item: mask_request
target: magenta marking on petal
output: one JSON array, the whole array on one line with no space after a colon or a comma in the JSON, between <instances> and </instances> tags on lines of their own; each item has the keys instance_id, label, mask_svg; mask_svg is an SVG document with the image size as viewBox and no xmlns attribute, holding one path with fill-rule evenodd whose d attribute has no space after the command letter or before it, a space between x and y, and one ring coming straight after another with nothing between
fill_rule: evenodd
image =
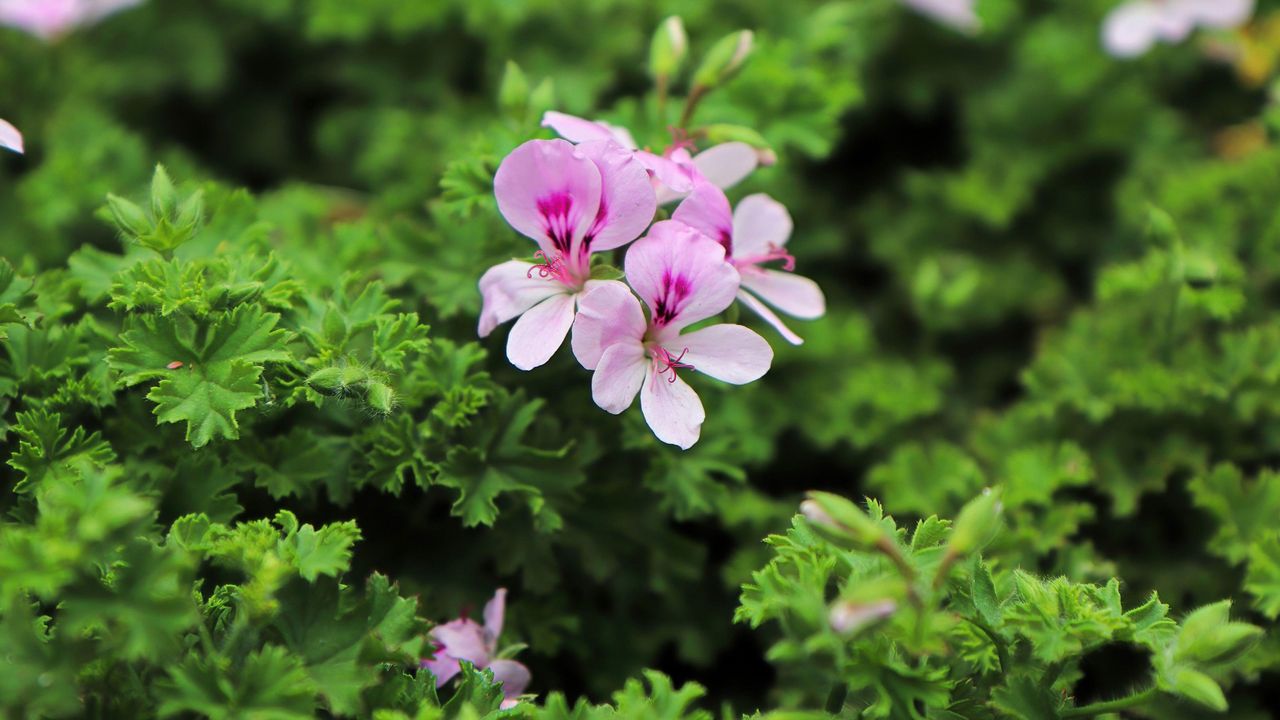
<instances>
[{"instance_id":1,"label":"magenta marking on petal","mask_svg":"<svg viewBox=\"0 0 1280 720\"><path fill-rule=\"evenodd\" d=\"M678 356L673 357L669 351L659 345L653 350L656 361L665 365L658 372L659 375L663 374L670 370L672 375L667 380L671 385L677 380L677 370L682 369L697 370L692 364L681 362L689 348L684 348Z\"/></svg>"},{"instance_id":2,"label":"magenta marking on petal","mask_svg":"<svg viewBox=\"0 0 1280 720\"><path fill-rule=\"evenodd\" d=\"M669 269L664 271L661 283L661 291L655 302L653 310L653 324L657 326L665 325L673 320L679 313L681 304L690 293L691 285L688 278L679 273L673 274Z\"/></svg>"},{"instance_id":3,"label":"magenta marking on petal","mask_svg":"<svg viewBox=\"0 0 1280 720\"><path fill-rule=\"evenodd\" d=\"M544 231L551 240L555 248L562 253L568 253L570 246L574 224L571 217L574 207L574 201L571 195L566 191L561 191L538 199L537 204L538 210L544 221Z\"/></svg>"},{"instance_id":4,"label":"magenta marking on petal","mask_svg":"<svg viewBox=\"0 0 1280 720\"><path fill-rule=\"evenodd\" d=\"M768 252L763 254L741 258L733 258L732 262L736 265L740 266L757 265L777 260L783 261L782 269L789 271L794 271L795 267L795 257L783 248L770 244Z\"/></svg>"}]
</instances>

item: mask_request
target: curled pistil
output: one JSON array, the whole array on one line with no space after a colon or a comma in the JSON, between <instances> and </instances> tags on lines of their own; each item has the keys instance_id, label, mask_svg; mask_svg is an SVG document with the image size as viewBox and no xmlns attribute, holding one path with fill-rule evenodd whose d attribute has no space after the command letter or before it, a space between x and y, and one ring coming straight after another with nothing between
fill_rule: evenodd
<instances>
[{"instance_id":1,"label":"curled pistil","mask_svg":"<svg viewBox=\"0 0 1280 720\"><path fill-rule=\"evenodd\" d=\"M683 349L678 356L673 356L669 351L659 345L653 350L656 362L662 363L664 367L658 371L658 374L663 374L670 370L671 374L667 381L670 385L677 381L677 371L681 369L695 370L696 369L692 364L681 362L688 351L687 347Z\"/></svg>"}]
</instances>

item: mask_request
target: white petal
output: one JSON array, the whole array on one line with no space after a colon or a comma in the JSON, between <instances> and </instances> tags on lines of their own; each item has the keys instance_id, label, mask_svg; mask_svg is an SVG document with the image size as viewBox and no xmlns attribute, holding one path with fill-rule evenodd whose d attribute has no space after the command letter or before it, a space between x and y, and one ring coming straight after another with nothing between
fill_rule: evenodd
<instances>
[{"instance_id":1,"label":"white petal","mask_svg":"<svg viewBox=\"0 0 1280 720\"><path fill-rule=\"evenodd\" d=\"M571 346L575 356L586 370L594 370L606 350L615 343L625 341L639 343L646 330L646 323L639 302L626 285L617 281L590 281L586 291L579 297L577 317L574 322Z\"/></svg>"},{"instance_id":2,"label":"white petal","mask_svg":"<svg viewBox=\"0 0 1280 720\"><path fill-rule=\"evenodd\" d=\"M1160 9L1146 0L1134 0L1112 10L1105 19L1102 30L1103 44L1107 51L1114 56L1124 58L1138 56L1148 51L1154 44L1159 35L1162 16Z\"/></svg>"},{"instance_id":3,"label":"white petal","mask_svg":"<svg viewBox=\"0 0 1280 720\"><path fill-rule=\"evenodd\" d=\"M765 254L771 249L784 247L793 231L793 222L785 206L765 194L753 194L742 199L733 212L733 256L739 258Z\"/></svg>"},{"instance_id":4,"label":"white petal","mask_svg":"<svg viewBox=\"0 0 1280 720\"><path fill-rule=\"evenodd\" d=\"M695 391L681 378L677 376L674 382L669 382L669 375L659 374L660 366L655 363L650 363L646 372L641 393L641 406L645 419L657 438L663 442L687 449L693 446L699 438L701 425L705 418L705 411Z\"/></svg>"},{"instance_id":5,"label":"white petal","mask_svg":"<svg viewBox=\"0 0 1280 720\"><path fill-rule=\"evenodd\" d=\"M815 319L825 314L825 298L819 286L811 279L788 272L752 268L743 271L741 285L768 303L786 314L803 319Z\"/></svg>"},{"instance_id":6,"label":"white petal","mask_svg":"<svg viewBox=\"0 0 1280 720\"><path fill-rule=\"evenodd\" d=\"M509 361L518 368L526 371L545 364L562 344L573 322L575 299L574 295L563 293L550 297L523 314L513 327L508 337L507 354Z\"/></svg>"},{"instance_id":7,"label":"white petal","mask_svg":"<svg viewBox=\"0 0 1280 720\"><path fill-rule=\"evenodd\" d=\"M693 163L703 177L722 189L731 187L750 175L759 164L759 155L750 145L740 142L727 142L712 147L694 156Z\"/></svg>"},{"instance_id":8,"label":"white petal","mask_svg":"<svg viewBox=\"0 0 1280 720\"><path fill-rule=\"evenodd\" d=\"M743 289L737 296L742 303L757 314L776 330L790 343L797 346L803 344L803 339L788 328L782 320L762 302Z\"/></svg>"},{"instance_id":9,"label":"white petal","mask_svg":"<svg viewBox=\"0 0 1280 720\"><path fill-rule=\"evenodd\" d=\"M6 120L0 119L0 147L9 149L20 154L24 152L24 143L22 134L18 129Z\"/></svg>"},{"instance_id":10,"label":"white petal","mask_svg":"<svg viewBox=\"0 0 1280 720\"><path fill-rule=\"evenodd\" d=\"M769 370L773 357L773 352L767 341L755 332L741 325L717 324L682 335L678 339L679 348L666 348L670 352L683 355L681 362L689 364L698 372L732 384L744 384L757 380Z\"/></svg>"},{"instance_id":11,"label":"white petal","mask_svg":"<svg viewBox=\"0 0 1280 720\"><path fill-rule=\"evenodd\" d=\"M608 412L615 414L621 413L629 407L642 386L649 363L646 358L643 346L638 342L618 342L607 348L596 366L592 379L592 396L597 405Z\"/></svg>"},{"instance_id":12,"label":"white petal","mask_svg":"<svg viewBox=\"0 0 1280 720\"><path fill-rule=\"evenodd\" d=\"M541 278L536 270L537 266L527 262L512 260L489 268L478 283L483 300L478 329L479 337L486 337L496 326L521 314L552 295L567 292L566 286L551 278Z\"/></svg>"}]
</instances>

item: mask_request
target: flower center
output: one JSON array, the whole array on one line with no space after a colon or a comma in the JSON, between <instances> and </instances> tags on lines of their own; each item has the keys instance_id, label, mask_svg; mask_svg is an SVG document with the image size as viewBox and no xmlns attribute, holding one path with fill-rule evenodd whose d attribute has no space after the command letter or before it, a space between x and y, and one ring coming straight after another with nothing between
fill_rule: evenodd
<instances>
[{"instance_id":1,"label":"flower center","mask_svg":"<svg viewBox=\"0 0 1280 720\"><path fill-rule=\"evenodd\" d=\"M666 349L660 346L656 346L651 350L655 361L663 365L658 374L663 374L670 370L671 376L667 379L668 383L674 383L677 378L677 370L682 369L694 370L696 369L692 364L681 362L687 351L687 347L683 349L678 356L674 356Z\"/></svg>"},{"instance_id":2,"label":"flower center","mask_svg":"<svg viewBox=\"0 0 1280 720\"><path fill-rule=\"evenodd\" d=\"M795 267L795 260L793 256L783 248L772 244L770 244L768 251L763 254L733 259L734 265L757 265L778 260L783 261L782 269L788 271L794 271Z\"/></svg>"},{"instance_id":3,"label":"flower center","mask_svg":"<svg viewBox=\"0 0 1280 720\"><path fill-rule=\"evenodd\" d=\"M558 253L548 256L543 250L539 250L534 253L535 259L539 259L528 271L526 277L531 279L535 271L541 279L553 279L568 285L574 284L569 270L562 254Z\"/></svg>"}]
</instances>

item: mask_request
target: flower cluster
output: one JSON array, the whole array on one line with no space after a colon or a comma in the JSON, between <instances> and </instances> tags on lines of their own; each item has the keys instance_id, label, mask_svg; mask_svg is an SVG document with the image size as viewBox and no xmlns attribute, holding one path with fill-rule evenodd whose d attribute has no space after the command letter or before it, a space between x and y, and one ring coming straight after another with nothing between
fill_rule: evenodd
<instances>
[{"instance_id":1,"label":"flower cluster","mask_svg":"<svg viewBox=\"0 0 1280 720\"><path fill-rule=\"evenodd\" d=\"M733 211L724 191L774 157L743 142L726 142L694 154L692 142L681 135L661 154L640 148L626 129L550 111L542 122L566 139L526 141L503 160L493 181L499 210L512 227L538 244L534 262L513 259L490 268L479 281L483 302L478 331L485 337L499 324L517 318L507 340L507 356L514 366L526 371L546 363L571 333L573 353L584 368L593 371L592 396L601 409L617 414L630 407L638 394L646 421L659 439L686 449L696 443L705 414L697 394L684 378L698 372L732 384L750 383L767 373L774 355L768 343L754 331L736 324L710 324L688 332L684 329L722 313L738 299L796 345L802 342L770 308L801 319L818 318L825 312L825 298L815 282L793 274L794 258L784 249L793 227L784 206L762 193L745 197ZM624 262L625 285L607 265L592 262L592 256L630 244ZM668 220L653 222L659 205L683 198Z\"/></svg>"}]
</instances>

